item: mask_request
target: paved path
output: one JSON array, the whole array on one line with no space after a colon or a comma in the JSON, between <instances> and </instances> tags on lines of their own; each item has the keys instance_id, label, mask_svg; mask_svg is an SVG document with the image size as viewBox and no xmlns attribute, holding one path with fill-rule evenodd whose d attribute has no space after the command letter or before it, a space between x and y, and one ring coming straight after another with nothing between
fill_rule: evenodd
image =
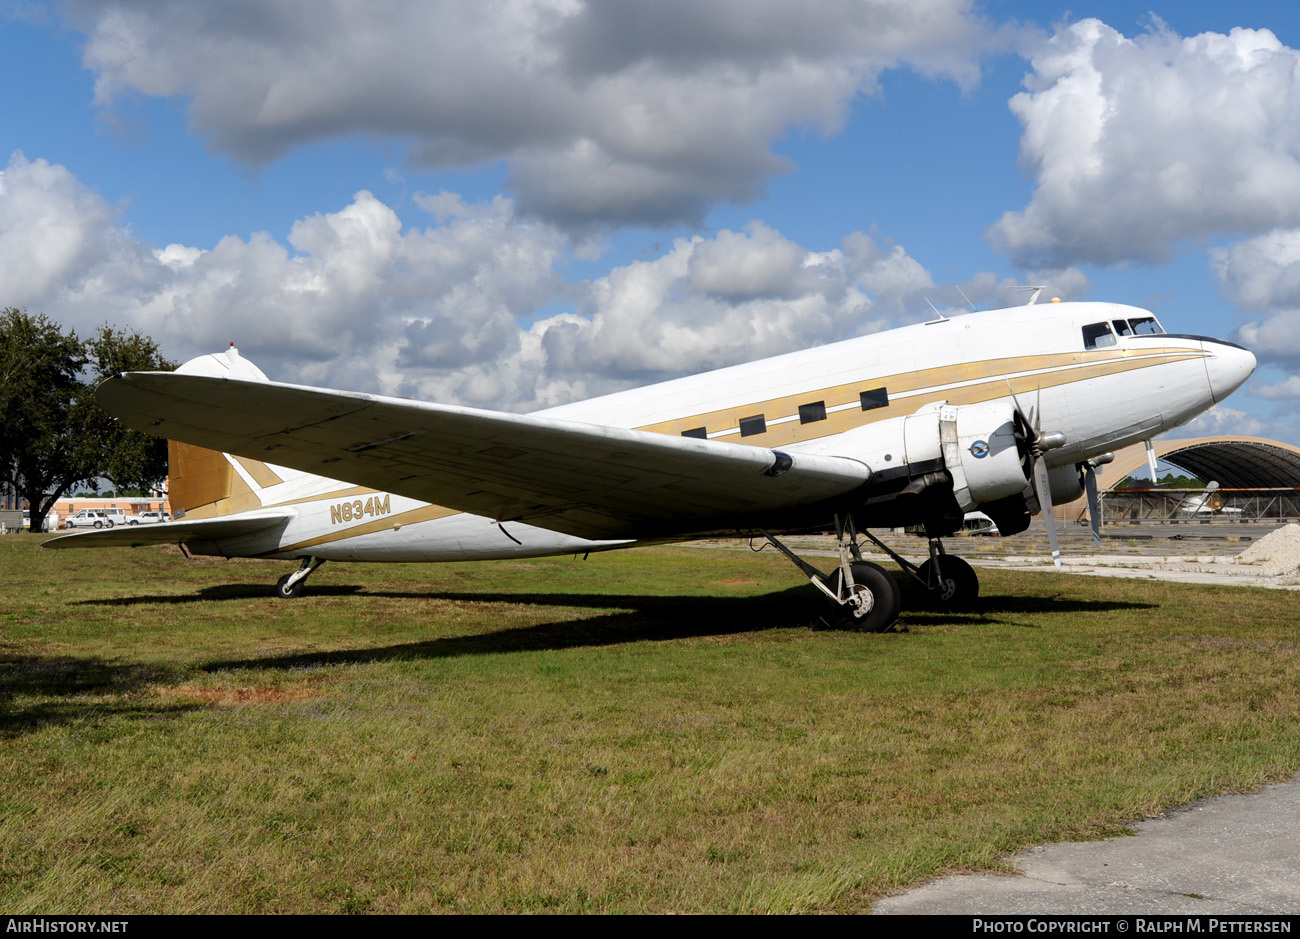
<instances>
[{"instance_id":1,"label":"paved path","mask_svg":"<svg viewBox=\"0 0 1300 939\"><path fill-rule=\"evenodd\" d=\"M872 914L1163 914L1196 915L1300 913L1300 778L1269 787L1255 794L1223 796L1204 800L1161 817L1132 824L1136 836L1093 842L1034 847L1011 858L1022 869L1019 875L976 874L947 877L875 903Z\"/></svg>"}]
</instances>

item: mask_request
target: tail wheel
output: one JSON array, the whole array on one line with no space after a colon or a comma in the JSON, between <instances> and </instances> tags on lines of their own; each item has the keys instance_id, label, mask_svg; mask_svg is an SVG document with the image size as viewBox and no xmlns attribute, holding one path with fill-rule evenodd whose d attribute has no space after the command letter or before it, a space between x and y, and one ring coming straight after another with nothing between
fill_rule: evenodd
<instances>
[{"instance_id":1,"label":"tail wheel","mask_svg":"<svg viewBox=\"0 0 1300 939\"><path fill-rule=\"evenodd\" d=\"M861 602L834 606L822 618L831 628L865 632L882 632L887 630L897 621L901 607L901 593L897 581L883 568L870 562L854 562L851 566L854 590ZM837 596L841 595L842 571L836 570L826 581L827 586Z\"/></svg>"},{"instance_id":2,"label":"tail wheel","mask_svg":"<svg viewBox=\"0 0 1300 939\"><path fill-rule=\"evenodd\" d=\"M290 599L295 598L302 594L305 584L305 578L300 578L290 585L289 581L292 574L288 574L279 579L276 585L276 596L285 599Z\"/></svg>"},{"instance_id":3,"label":"tail wheel","mask_svg":"<svg viewBox=\"0 0 1300 939\"><path fill-rule=\"evenodd\" d=\"M946 610L969 610L974 606L979 594L978 577L973 568L960 557L944 554L940 566L941 577L935 577L933 561L927 560L918 569L917 574L929 587L928 595L932 604Z\"/></svg>"}]
</instances>

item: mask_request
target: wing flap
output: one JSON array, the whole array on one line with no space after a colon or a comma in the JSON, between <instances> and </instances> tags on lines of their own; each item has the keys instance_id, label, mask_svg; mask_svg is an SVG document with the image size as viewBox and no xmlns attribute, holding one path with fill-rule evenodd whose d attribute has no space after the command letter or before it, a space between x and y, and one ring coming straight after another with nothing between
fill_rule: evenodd
<instances>
[{"instance_id":1,"label":"wing flap","mask_svg":"<svg viewBox=\"0 0 1300 939\"><path fill-rule=\"evenodd\" d=\"M293 515L292 510L248 513L217 518L173 521L150 525L120 526L109 529L76 532L59 535L44 542L42 548L69 548L136 547L149 545L186 543L195 540L212 541L253 535L283 523Z\"/></svg>"},{"instance_id":2,"label":"wing flap","mask_svg":"<svg viewBox=\"0 0 1300 939\"><path fill-rule=\"evenodd\" d=\"M106 409L129 425L146 432L362 485L499 520L517 520L586 538L620 538L699 531L723 521L822 503L859 489L871 475L865 465L853 459L815 456L608 426L275 383L168 373L126 373L101 384L97 397Z\"/></svg>"}]
</instances>

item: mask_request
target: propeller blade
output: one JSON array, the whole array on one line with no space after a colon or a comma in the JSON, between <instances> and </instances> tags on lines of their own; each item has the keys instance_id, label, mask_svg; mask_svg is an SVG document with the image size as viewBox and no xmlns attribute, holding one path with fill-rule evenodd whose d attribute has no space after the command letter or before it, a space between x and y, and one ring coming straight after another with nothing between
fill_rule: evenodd
<instances>
[{"instance_id":1,"label":"propeller blade","mask_svg":"<svg viewBox=\"0 0 1300 939\"><path fill-rule=\"evenodd\" d=\"M1025 474L1032 478L1041 511L1043 515L1055 569L1061 570L1061 558L1047 468L1043 455L1045 451L1062 447L1067 441L1065 435L1060 433L1043 433L1042 428L1041 399L1041 384L1037 388L1033 423L1026 415L1008 379L1006 383L1013 402L1015 412L1026 438L1029 465Z\"/></svg>"},{"instance_id":2,"label":"propeller blade","mask_svg":"<svg viewBox=\"0 0 1300 939\"><path fill-rule=\"evenodd\" d=\"M1004 379L1007 385L1009 394L1012 398L1015 411L1019 416L1029 434L1033 434L1033 426L1020 403L1017 396L1012 388L1009 379Z\"/></svg>"},{"instance_id":3,"label":"propeller blade","mask_svg":"<svg viewBox=\"0 0 1300 939\"><path fill-rule=\"evenodd\" d=\"M1054 565L1057 570L1061 570L1061 554L1057 535L1056 522L1053 509L1048 471L1044 460L1036 459L1034 463L1035 487L1046 527L1048 539Z\"/></svg>"},{"instance_id":4,"label":"propeller blade","mask_svg":"<svg viewBox=\"0 0 1300 939\"><path fill-rule=\"evenodd\" d=\"M1102 521L1102 514L1096 477L1096 470L1090 461L1083 463L1085 487L1092 535L1097 548L1100 549L1101 543L1100 533Z\"/></svg>"}]
</instances>

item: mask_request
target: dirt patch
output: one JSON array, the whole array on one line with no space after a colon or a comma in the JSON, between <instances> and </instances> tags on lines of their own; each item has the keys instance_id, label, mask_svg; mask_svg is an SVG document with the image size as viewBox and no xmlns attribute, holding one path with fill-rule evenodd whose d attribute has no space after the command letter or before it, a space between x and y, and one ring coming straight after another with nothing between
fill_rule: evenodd
<instances>
[{"instance_id":1,"label":"dirt patch","mask_svg":"<svg viewBox=\"0 0 1300 939\"><path fill-rule=\"evenodd\" d=\"M242 687L240 688L160 688L155 691L160 697L216 705L225 707L249 704L270 703L305 700L320 697L325 692L312 688L270 688Z\"/></svg>"}]
</instances>

